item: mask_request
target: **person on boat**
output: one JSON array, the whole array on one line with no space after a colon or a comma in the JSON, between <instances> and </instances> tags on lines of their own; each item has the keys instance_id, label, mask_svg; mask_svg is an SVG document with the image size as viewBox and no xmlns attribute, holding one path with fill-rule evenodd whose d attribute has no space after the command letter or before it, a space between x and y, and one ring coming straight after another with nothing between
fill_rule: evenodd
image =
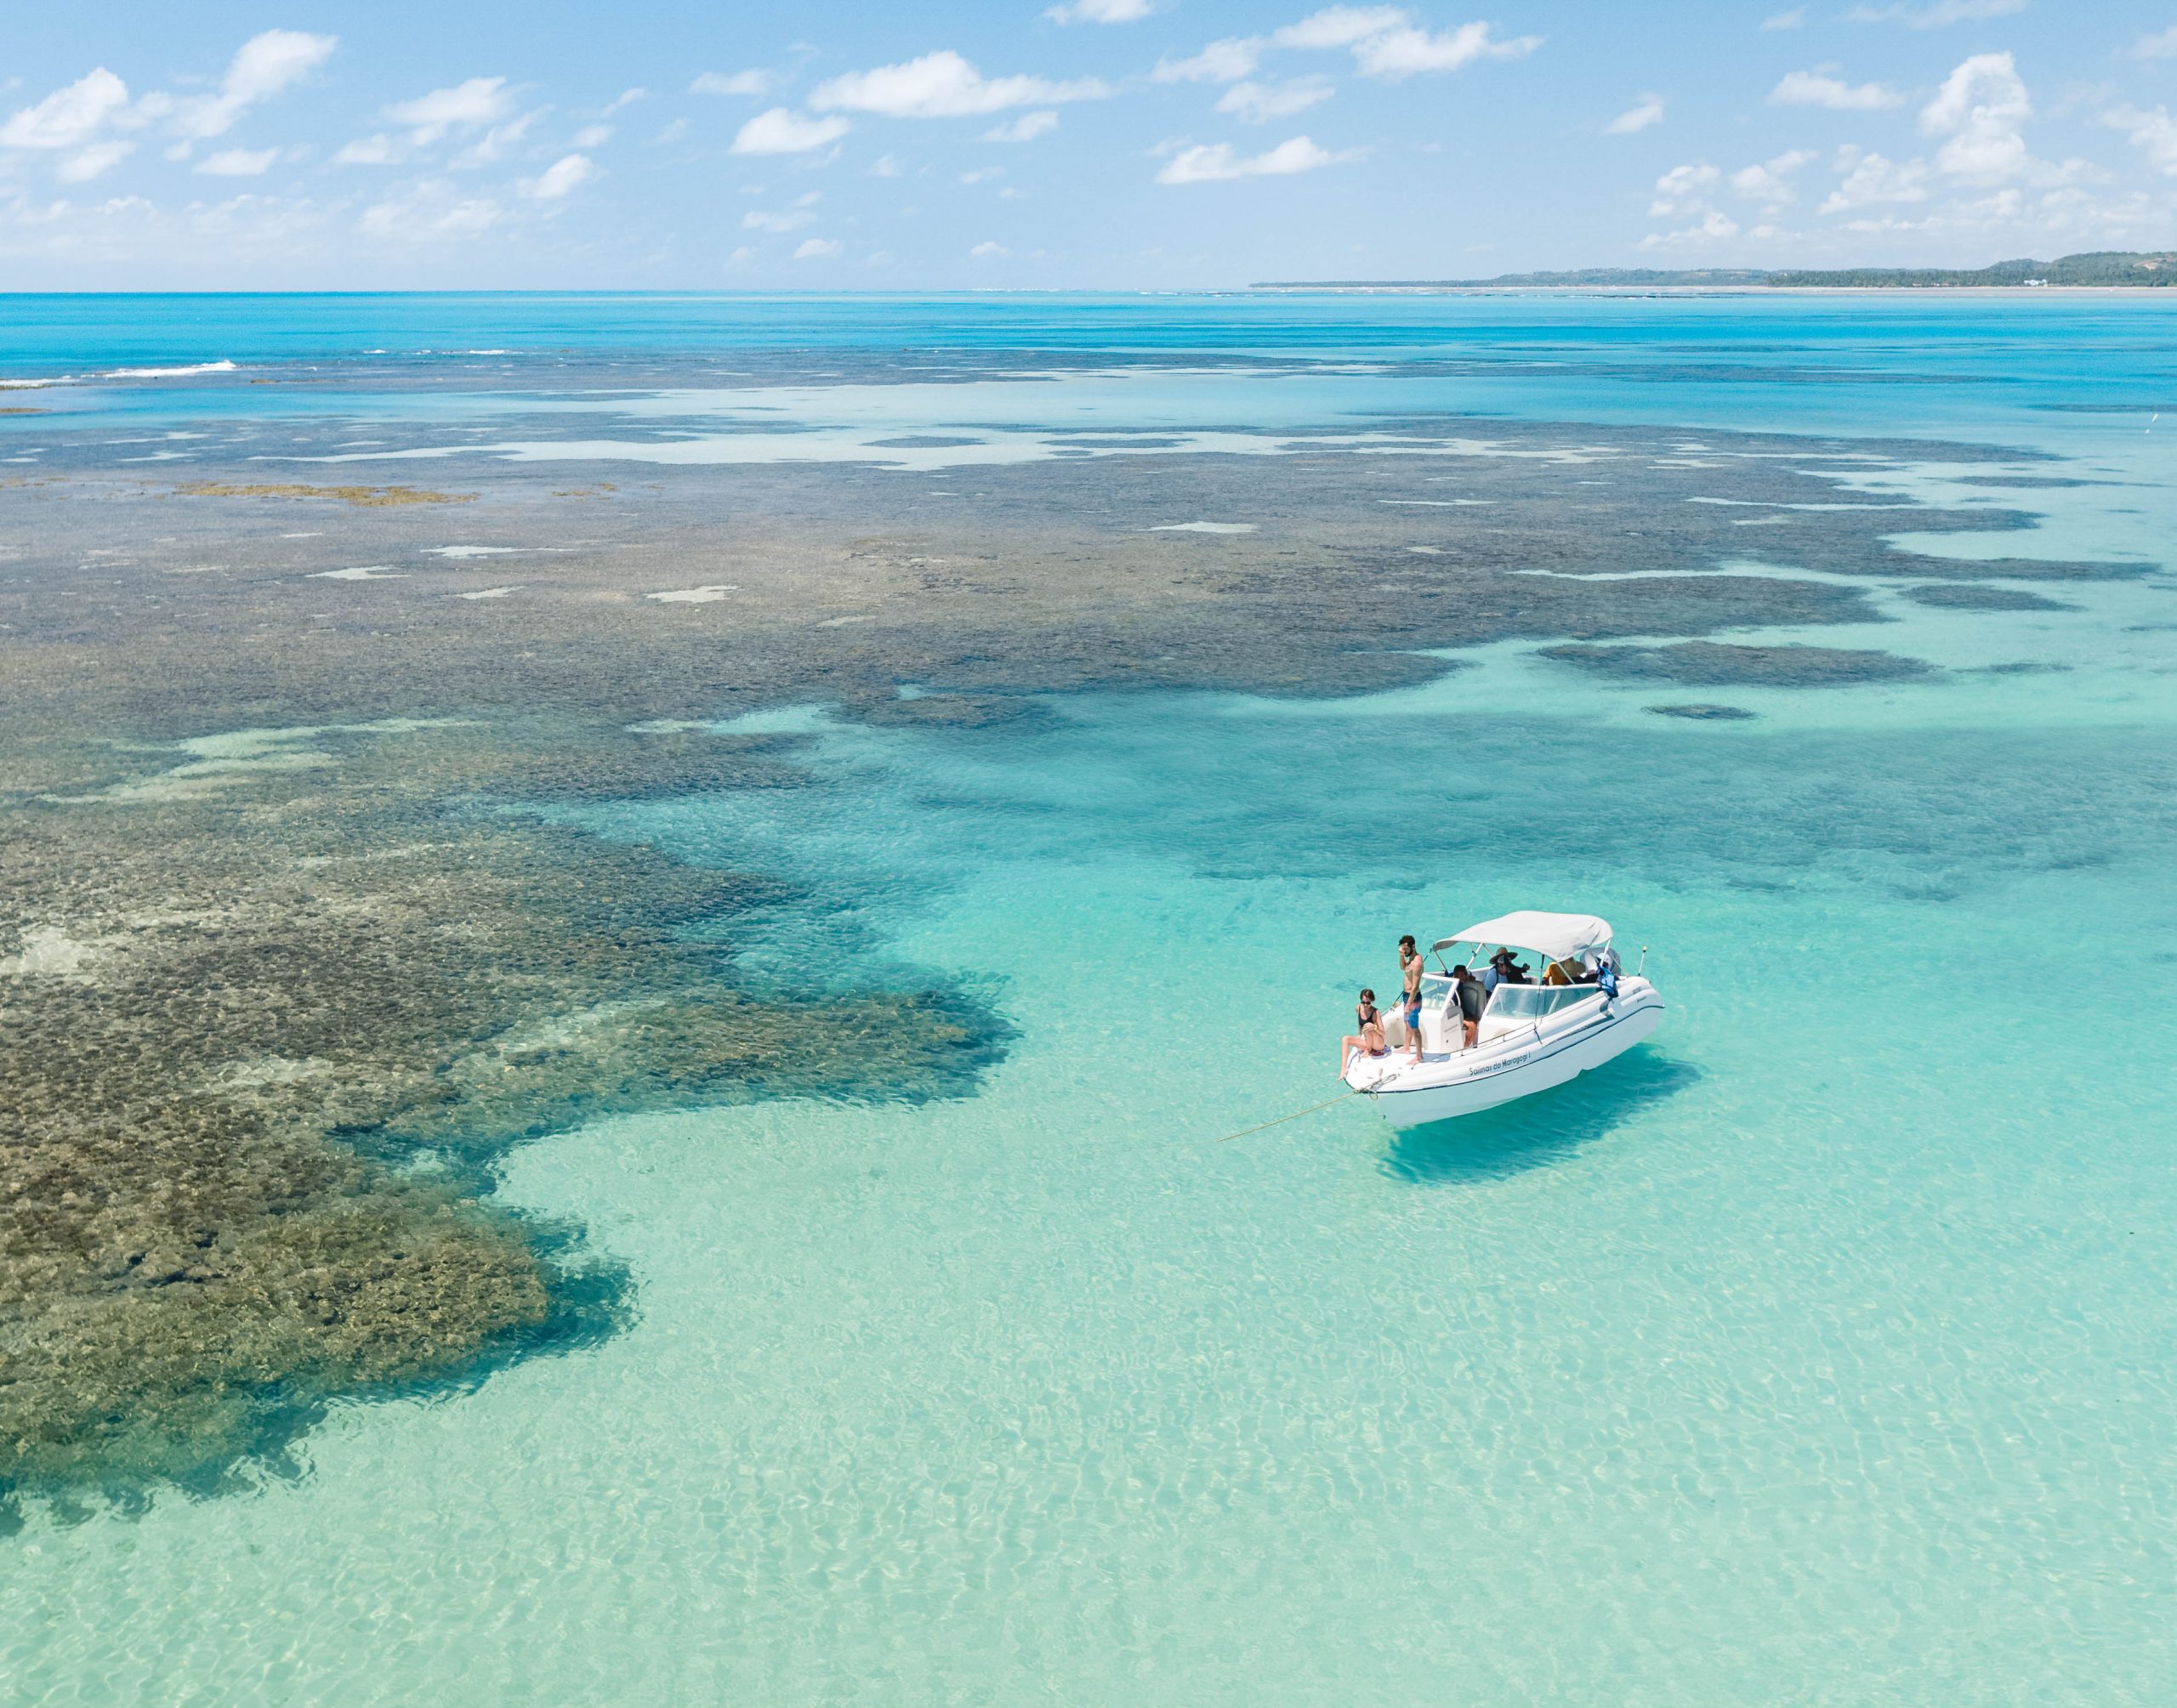
<instances>
[{"instance_id":1,"label":"person on boat","mask_svg":"<svg viewBox=\"0 0 2177 1708\"><path fill-rule=\"evenodd\" d=\"M1508 948L1501 948L1492 956L1490 965L1492 973L1496 976L1488 987L1492 992L1498 984L1527 984L1532 981L1527 968L1515 959L1513 951Z\"/></svg>"},{"instance_id":2,"label":"person on boat","mask_svg":"<svg viewBox=\"0 0 2177 1708\"><path fill-rule=\"evenodd\" d=\"M1464 1047L1470 1050L1477 1047L1479 1024L1486 1004L1488 994L1481 981L1475 977L1462 962L1452 969L1455 997L1463 1029Z\"/></svg>"},{"instance_id":3,"label":"person on boat","mask_svg":"<svg viewBox=\"0 0 2177 1708\"><path fill-rule=\"evenodd\" d=\"M1424 1056L1420 1020L1421 1007L1421 985L1425 966L1415 938L1410 934L1400 938L1398 950L1404 988L1401 1001L1401 1017L1407 1030L1414 1062L1419 1063Z\"/></svg>"},{"instance_id":4,"label":"person on boat","mask_svg":"<svg viewBox=\"0 0 2177 1708\"><path fill-rule=\"evenodd\" d=\"M1340 1077L1345 1075L1356 1049L1376 1058L1388 1053L1382 1014L1376 1007L1374 991L1364 988L1360 993L1356 1015L1359 1035L1342 1038Z\"/></svg>"}]
</instances>

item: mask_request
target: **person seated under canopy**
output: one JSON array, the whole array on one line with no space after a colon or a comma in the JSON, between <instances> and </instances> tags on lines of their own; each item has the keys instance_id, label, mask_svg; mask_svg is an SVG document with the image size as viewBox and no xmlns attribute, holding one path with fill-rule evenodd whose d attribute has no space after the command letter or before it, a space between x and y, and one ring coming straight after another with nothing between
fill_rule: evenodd
<instances>
[{"instance_id":1,"label":"person seated under canopy","mask_svg":"<svg viewBox=\"0 0 2177 1708\"><path fill-rule=\"evenodd\" d=\"M1529 970L1515 959L1514 953L1509 948L1499 948L1491 958L1490 967L1496 979L1490 987L1493 990L1495 983L1526 985L1532 982Z\"/></svg>"}]
</instances>

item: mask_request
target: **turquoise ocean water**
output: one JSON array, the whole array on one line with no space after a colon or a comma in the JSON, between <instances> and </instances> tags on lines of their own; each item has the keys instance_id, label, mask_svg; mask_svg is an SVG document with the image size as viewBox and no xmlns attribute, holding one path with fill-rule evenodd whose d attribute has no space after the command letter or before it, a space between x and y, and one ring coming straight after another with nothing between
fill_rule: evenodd
<instances>
[{"instance_id":1,"label":"turquoise ocean water","mask_svg":"<svg viewBox=\"0 0 2177 1708\"><path fill-rule=\"evenodd\" d=\"M1759 718L1696 724L1641 712L1666 689L1589 680L1506 644L1432 685L1344 701L1080 694L992 730L868 729L812 703L754 720L812 733L813 789L584 809L592 829L809 885L745 937L747 965L789 984L829 959L937 969L990 997L1020 1036L977 1097L911 1109L788 1103L609 1121L513 1153L503 1191L586 1229L634 1277L635 1321L600 1346L503 1370L474 1393L338 1409L301 1444L301 1467L235 1494L67 1522L38 1511L0 1544L0 1689L52 1703L204 1702L1721 1703L2162 1703L2177 1693L2177 1276L2172 858L2177 852L2177 585L2167 574L2055 588L2072 612L1932 610L1883 594L1884 623L1811 636L1925 657L1950 672L1901 685L1718 693ZM586 456L659 457L641 395L596 394L613 364L1036 356L1034 372L902 386L897 374L730 372L669 400L687 461L770 458L732 424L761 392L817 455L966 422L1007 461L1050 454L1057 425L1339 433L1409 409L2004 445L2091 485L2003 492L2044 519L2032 536L1946 536L1949 554L2161 559L2177 520L2177 479L2155 408L2177 403L2177 304L2050 299L1398 300L16 299L15 377L235 361L214 373L56 389L71 415L6 423L3 454L58 459L77 434L262 431L311 408L399 423L421 452L501 442L549 458L555 410ZM1390 941L1526 905L1606 914L1673 1005L1655 1043L1545 1100L1402 1136L1353 1103L1227 1144L1219 1136L1327 1097L1352 985L1390 981ZM302 402L243 389L249 373L296 362L338 371ZM1884 482L1947 500L1958 472L1935 452Z\"/></svg>"}]
</instances>

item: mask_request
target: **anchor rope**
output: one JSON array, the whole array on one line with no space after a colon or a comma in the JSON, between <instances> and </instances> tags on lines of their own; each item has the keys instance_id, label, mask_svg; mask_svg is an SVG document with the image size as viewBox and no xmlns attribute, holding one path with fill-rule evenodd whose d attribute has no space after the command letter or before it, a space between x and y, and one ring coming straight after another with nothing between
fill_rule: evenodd
<instances>
[{"instance_id":1,"label":"anchor rope","mask_svg":"<svg viewBox=\"0 0 2177 1708\"><path fill-rule=\"evenodd\" d=\"M1354 1088L1324 1102L1236 1132L1225 1135L1216 1142L1221 1143L1250 1135L1318 1111L1355 1096L1373 1095L1373 1088Z\"/></svg>"}]
</instances>

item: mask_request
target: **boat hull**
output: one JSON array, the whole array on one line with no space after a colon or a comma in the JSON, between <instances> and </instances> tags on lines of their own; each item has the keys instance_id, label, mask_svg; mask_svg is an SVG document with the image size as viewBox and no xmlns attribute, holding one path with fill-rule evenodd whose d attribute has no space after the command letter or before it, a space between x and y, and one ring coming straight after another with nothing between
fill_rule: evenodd
<instances>
[{"instance_id":1,"label":"boat hull","mask_svg":"<svg viewBox=\"0 0 2177 1708\"><path fill-rule=\"evenodd\" d=\"M1652 1034L1660 1023L1665 1006L1651 986L1613 1002L1606 1013L1585 1017L1560 1028L1518 1034L1448 1057L1434 1057L1414 1067L1407 1058L1356 1058L1349 1068L1345 1083L1372 1096L1387 1120L1401 1130L1473 1114L1560 1086L1608 1062Z\"/></svg>"}]
</instances>

